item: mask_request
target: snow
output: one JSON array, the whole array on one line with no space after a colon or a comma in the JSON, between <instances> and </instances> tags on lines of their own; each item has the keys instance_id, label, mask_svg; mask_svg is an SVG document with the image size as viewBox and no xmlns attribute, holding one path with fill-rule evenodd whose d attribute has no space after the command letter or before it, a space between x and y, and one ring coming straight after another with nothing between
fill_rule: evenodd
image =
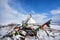
<instances>
[{"instance_id":1,"label":"snow","mask_svg":"<svg viewBox=\"0 0 60 40\"><path fill-rule=\"evenodd\" d=\"M37 39L42 38L42 40L60 40L60 32L56 33L50 32L49 33L50 36L48 37L44 31L40 30L39 32L38 30L38 36L39 38L31 37L27 36L25 40L39 40ZM9 27L4 27L6 28L1 28L0 31L1 29L0 34L0 38L2 34L2 36L8 33L8 30L9 32L11 28ZM51 28L55 29L60 30L60 26L58 25L51 25ZM10 28L10 29L9 30L9 28ZM39 36L40 34L40 37ZM9 39L10 39L10 38L9 37Z\"/></svg>"},{"instance_id":2,"label":"snow","mask_svg":"<svg viewBox=\"0 0 60 40\"><path fill-rule=\"evenodd\" d=\"M9 26L7 27L5 26L4 28L0 28L0 38L7 34L13 30L14 26L13 27Z\"/></svg>"},{"instance_id":3,"label":"snow","mask_svg":"<svg viewBox=\"0 0 60 40\"><path fill-rule=\"evenodd\" d=\"M50 24L51 28L55 29L60 30L60 25L51 25Z\"/></svg>"}]
</instances>

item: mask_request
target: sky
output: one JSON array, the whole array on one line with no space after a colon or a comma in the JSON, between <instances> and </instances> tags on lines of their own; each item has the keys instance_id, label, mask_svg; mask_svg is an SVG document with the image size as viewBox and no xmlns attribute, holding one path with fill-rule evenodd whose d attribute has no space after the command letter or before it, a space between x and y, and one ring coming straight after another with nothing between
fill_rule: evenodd
<instances>
[{"instance_id":1,"label":"sky","mask_svg":"<svg viewBox=\"0 0 60 40\"><path fill-rule=\"evenodd\" d=\"M0 24L4 24L15 23L21 23L23 19L24 20L27 19L30 13L31 15L32 13L32 18L35 19L36 22L41 24L44 23L50 19L53 21L50 23L55 24L59 24L60 26L60 17L59 19L60 15L60 0L0 0Z\"/></svg>"}]
</instances>

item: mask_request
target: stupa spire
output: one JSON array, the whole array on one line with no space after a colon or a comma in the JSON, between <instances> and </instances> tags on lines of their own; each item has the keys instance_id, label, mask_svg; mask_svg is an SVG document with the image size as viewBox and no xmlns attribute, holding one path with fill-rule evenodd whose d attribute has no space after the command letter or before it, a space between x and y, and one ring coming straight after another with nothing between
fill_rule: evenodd
<instances>
[{"instance_id":1,"label":"stupa spire","mask_svg":"<svg viewBox=\"0 0 60 40\"><path fill-rule=\"evenodd\" d=\"M28 24L35 24L36 22L32 17L31 13L29 16Z\"/></svg>"}]
</instances>

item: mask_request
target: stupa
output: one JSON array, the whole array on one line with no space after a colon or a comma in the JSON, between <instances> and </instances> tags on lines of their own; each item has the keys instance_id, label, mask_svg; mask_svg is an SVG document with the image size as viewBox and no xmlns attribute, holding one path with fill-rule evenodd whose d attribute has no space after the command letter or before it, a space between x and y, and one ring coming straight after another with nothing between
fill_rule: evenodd
<instances>
[{"instance_id":1,"label":"stupa","mask_svg":"<svg viewBox=\"0 0 60 40\"><path fill-rule=\"evenodd\" d=\"M33 19L31 14L30 13L28 20L27 18L28 21L27 22L28 26L25 27L29 27L35 29L39 27L33 24L37 24L37 22Z\"/></svg>"}]
</instances>

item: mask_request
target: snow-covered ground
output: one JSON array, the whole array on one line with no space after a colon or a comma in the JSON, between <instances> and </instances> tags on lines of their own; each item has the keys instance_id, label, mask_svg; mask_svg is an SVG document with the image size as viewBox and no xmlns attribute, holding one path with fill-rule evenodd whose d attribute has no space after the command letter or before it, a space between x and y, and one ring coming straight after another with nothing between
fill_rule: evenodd
<instances>
[{"instance_id":1,"label":"snow-covered ground","mask_svg":"<svg viewBox=\"0 0 60 40\"><path fill-rule=\"evenodd\" d=\"M51 28L55 29L60 30L60 25L51 25L50 24Z\"/></svg>"},{"instance_id":2,"label":"snow-covered ground","mask_svg":"<svg viewBox=\"0 0 60 40\"><path fill-rule=\"evenodd\" d=\"M12 31L15 26L7 26L9 25L3 27L2 25L2 27L0 26L1 27L0 30L0 38Z\"/></svg>"},{"instance_id":3,"label":"snow-covered ground","mask_svg":"<svg viewBox=\"0 0 60 40\"><path fill-rule=\"evenodd\" d=\"M53 32L48 33L51 35L48 37L46 36L44 37L48 39L46 40L60 40L60 31L57 30L60 30L60 25L51 25L51 28L56 29L58 32L55 33ZM1 37L2 36L8 33L8 31L12 31L10 29L12 28L9 26L7 27L5 27L0 29L0 39ZM29 40L27 39L32 40L38 40L38 38L35 39L35 37L27 37L26 40ZM45 40L45 39L41 39L44 40ZM42 33L41 32L41 34L42 34Z\"/></svg>"}]
</instances>

